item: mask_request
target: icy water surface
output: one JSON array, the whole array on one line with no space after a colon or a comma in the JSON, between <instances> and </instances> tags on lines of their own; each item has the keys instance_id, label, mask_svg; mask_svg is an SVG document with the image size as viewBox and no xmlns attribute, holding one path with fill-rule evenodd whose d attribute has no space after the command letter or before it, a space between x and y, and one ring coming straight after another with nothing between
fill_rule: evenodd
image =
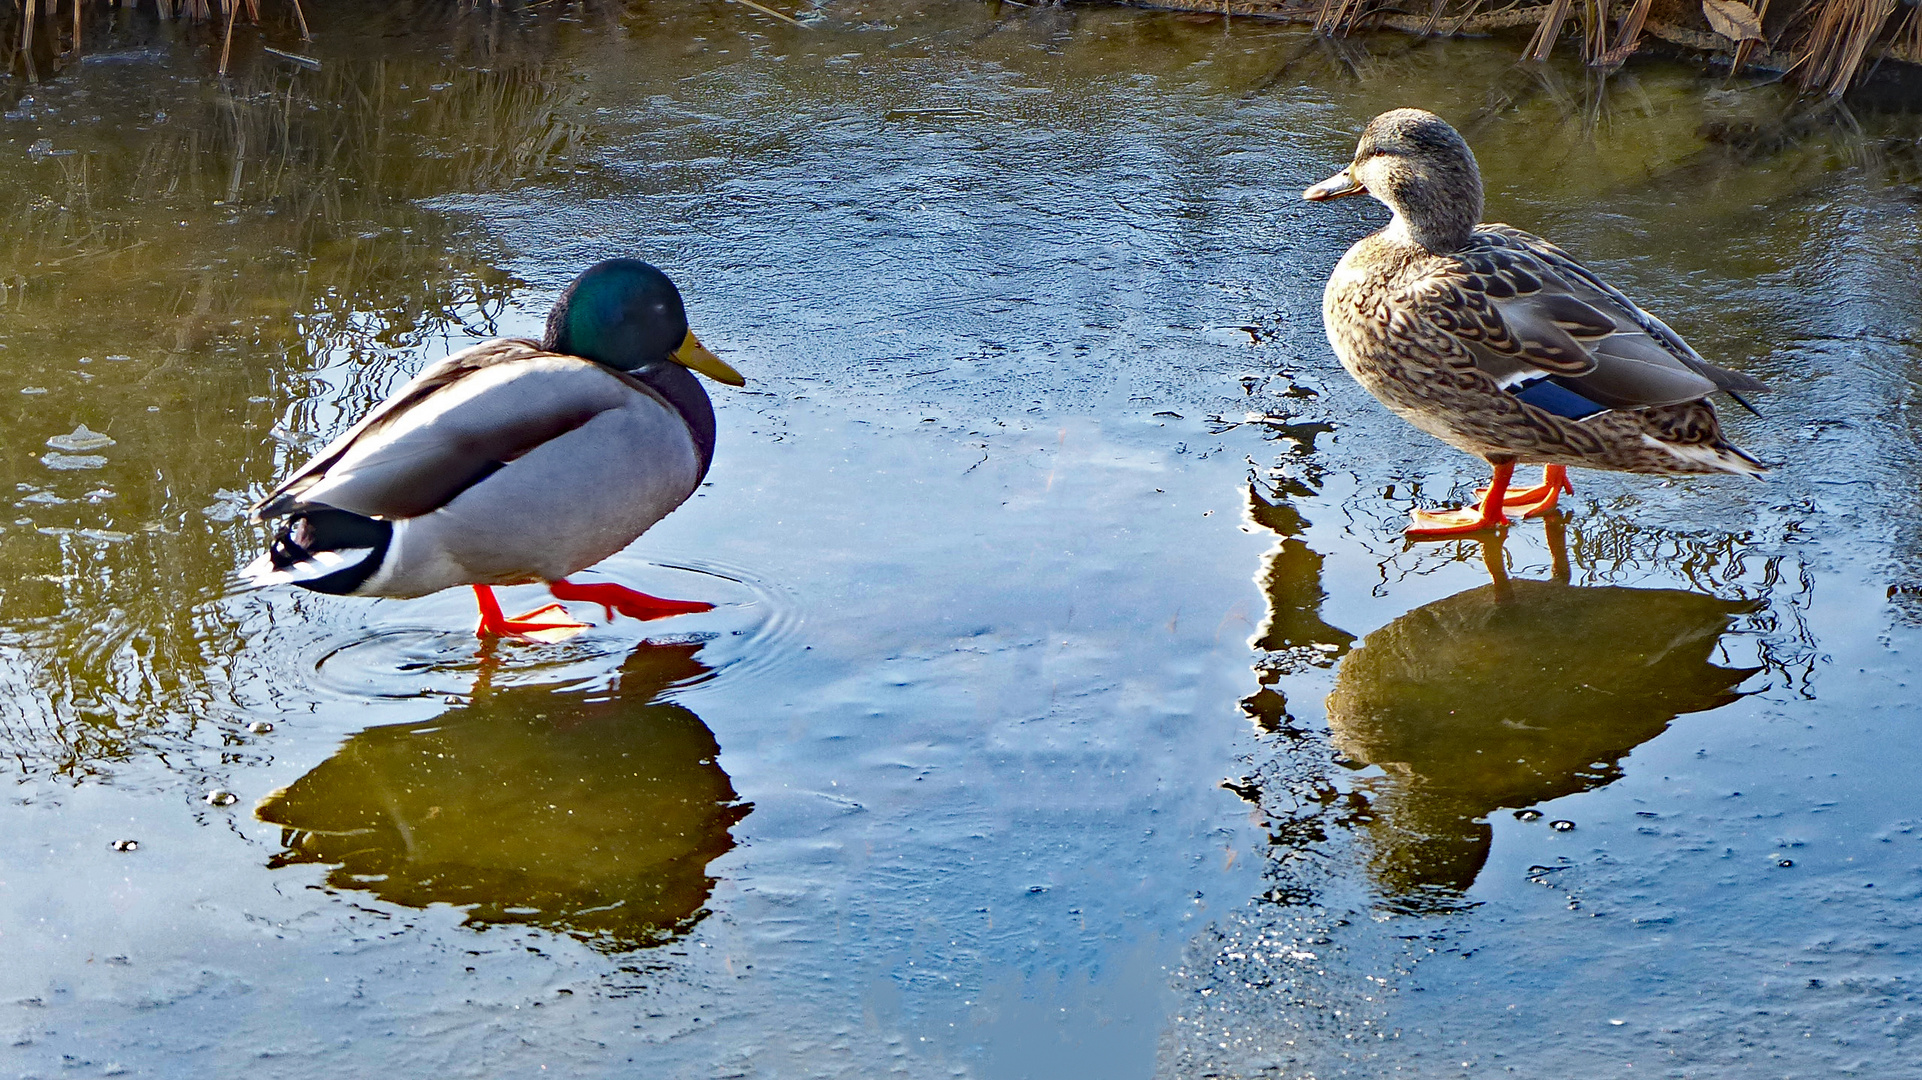
<instances>
[{"instance_id":1,"label":"icy water surface","mask_svg":"<svg viewBox=\"0 0 1922 1080\"><path fill-rule=\"evenodd\" d=\"M794 27L739 4L538 7L528 16L329 4L310 72L243 49L231 84L212 79L208 40L123 15L93 28L85 61L9 84L0 135L0 406L13 510L1 522L0 1072L29 1076L1297 1077L1902 1076L1922 1052L1922 810L1910 656L1922 646L1914 410L1922 324L1915 125L1903 117L1781 120L1784 98L1651 59L1598 87L1576 70L1513 71L1514 42L1317 44L1295 28L1120 9L831 2ZM231 587L262 541L244 506L420 365L491 334L535 334L560 286L593 259L634 253L680 280L696 331L750 380L715 392L720 450L702 493L598 574L717 609L662 623L615 622L559 646L476 643L467 594L387 603ZM1605 272L1719 359L1777 387L1731 433L1779 468L1767 483L1579 475L1567 517L1515 528L1503 546L1402 544L1406 509L1467 496L1477 465L1400 427L1340 373L1320 334L1319 284L1378 207L1302 205L1297 192L1345 161L1367 116L1401 103L1433 106L1464 126L1490 179L1490 216L1546 233Z\"/></svg>"}]
</instances>

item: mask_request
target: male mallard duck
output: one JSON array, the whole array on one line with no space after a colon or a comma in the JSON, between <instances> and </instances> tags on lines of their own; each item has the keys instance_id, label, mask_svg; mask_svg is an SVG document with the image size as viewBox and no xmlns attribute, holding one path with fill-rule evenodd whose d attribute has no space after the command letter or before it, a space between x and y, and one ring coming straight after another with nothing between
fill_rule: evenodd
<instances>
[{"instance_id":1,"label":"male mallard duck","mask_svg":"<svg viewBox=\"0 0 1922 1080\"><path fill-rule=\"evenodd\" d=\"M514 619L505 619L490 586L546 581L557 599L591 601L641 620L710 609L710 604L662 599L611 584L572 584L565 578L619 551L693 494L712 462L716 425L709 398L689 369L730 385L744 385L743 377L701 345L689 329L680 293L663 271L638 260L616 258L586 269L564 292L549 316L543 341L496 338L427 366L252 509L258 522L283 518L268 552L243 572L260 584L284 582L332 594L410 598L466 583L478 593L481 635L562 636L581 627L556 603Z\"/></svg>"},{"instance_id":2,"label":"male mallard duck","mask_svg":"<svg viewBox=\"0 0 1922 1080\"><path fill-rule=\"evenodd\" d=\"M1530 517L1546 512L1569 486L1564 469L1574 466L1653 474L1737 473L1757 476L1766 466L1724 439L1709 393L1765 390L1754 378L1708 364L1673 331L1553 244L1504 224L1481 224L1483 185L1473 153L1452 126L1426 110L1400 109L1383 113L1366 125L1351 165L1303 193L1311 202L1369 193L1394 211L1388 227L1355 243L1338 264L1324 292L1324 318L1331 345L1348 371L1384 404L1422 431L1492 463L1495 477L1477 507L1438 512L1414 511L1408 537L1421 539L1464 535L1506 525L1505 505L1517 505ZM1514 465L1522 461L1545 465L1541 487L1508 491Z\"/></svg>"}]
</instances>

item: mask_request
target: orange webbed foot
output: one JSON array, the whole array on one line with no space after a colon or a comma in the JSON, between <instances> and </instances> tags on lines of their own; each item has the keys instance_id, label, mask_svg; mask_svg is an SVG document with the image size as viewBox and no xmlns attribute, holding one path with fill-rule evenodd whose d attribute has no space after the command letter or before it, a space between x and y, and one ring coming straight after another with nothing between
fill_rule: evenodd
<instances>
[{"instance_id":1,"label":"orange webbed foot","mask_svg":"<svg viewBox=\"0 0 1922 1080\"><path fill-rule=\"evenodd\" d=\"M494 631L495 636L503 635L541 643L556 643L570 639L590 628L589 624L574 619L561 604L550 604L502 621ZM489 636L488 628L484 626L476 632L481 636Z\"/></svg>"},{"instance_id":2,"label":"orange webbed foot","mask_svg":"<svg viewBox=\"0 0 1922 1080\"><path fill-rule=\"evenodd\" d=\"M555 643L566 640L588 629L588 625L572 618L561 604L550 604L511 618L504 616L490 587L475 585L475 590L481 614L475 634L481 638L509 637L544 643Z\"/></svg>"},{"instance_id":3,"label":"orange webbed foot","mask_svg":"<svg viewBox=\"0 0 1922 1080\"><path fill-rule=\"evenodd\" d=\"M1504 528L1510 523L1503 509L1514 465L1512 461L1496 465L1493 478L1488 488L1480 490L1479 507L1465 507L1441 511L1411 510L1412 524L1403 532L1406 538L1414 541L1437 540L1476 536Z\"/></svg>"},{"instance_id":4,"label":"orange webbed foot","mask_svg":"<svg viewBox=\"0 0 1922 1080\"><path fill-rule=\"evenodd\" d=\"M1556 507L1561 494L1573 494L1572 483L1568 480L1565 466L1550 465L1544 467L1543 481L1539 486L1504 491L1502 502L1505 508L1517 508L1525 519L1541 517ZM1485 500L1490 488L1478 488L1476 494L1477 499Z\"/></svg>"},{"instance_id":5,"label":"orange webbed foot","mask_svg":"<svg viewBox=\"0 0 1922 1080\"><path fill-rule=\"evenodd\" d=\"M616 612L638 620L645 621L712 610L714 604L698 601L686 601L657 597L611 583L575 584L564 579L550 584L550 591L557 599L586 601L602 605L610 622Z\"/></svg>"}]
</instances>

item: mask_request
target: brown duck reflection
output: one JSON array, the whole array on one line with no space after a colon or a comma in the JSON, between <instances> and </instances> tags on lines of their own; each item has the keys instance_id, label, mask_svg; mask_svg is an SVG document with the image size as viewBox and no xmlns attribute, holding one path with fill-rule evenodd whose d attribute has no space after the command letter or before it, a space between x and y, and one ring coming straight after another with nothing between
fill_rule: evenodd
<instances>
[{"instance_id":1,"label":"brown duck reflection","mask_svg":"<svg viewBox=\"0 0 1922 1080\"><path fill-rule=\"evenodd\" d=\"M257 817L282 826L284 849L269 865L328 864L327 884L415 908L441 902L467 908L469 924L525 923L572 935L603 951L626 951L670 941L698 921L713 883L705 867L733 846L729 828L748 812L717 762L718 743L700 719L681 705L654 700L665 689L705 673L695 645L643 645L623 664L616 687L591 692L536 686L477 691L471 703L428 721L371 728L352 736L333 757L259 804Z\"/></svg>"},{"instance_id":2,"label":"brown duck reflection","mask_svg":"<svg viewBox=\"0 0 1922 1080\"><path fill-rule=\"evenodd\" d=\"M1622 775L1621 760L1680 714L1713 709L1740 697L1734 688L1757 670L1716 667L1709 659L1733 617L1758 605L1675 589L1574 586L1568 583L1557 520L1550 523L1558 581L1510 580L1500 570L1499 541L1487 541L1495 582L1422 606L1370 634L1344 659L1326 706L1336 749L1356 763L1378 765L1387 775L1371 785L1368 823L1372 874L1393 905L1415 910L1456 905L1487 859L1493 833L1484 818L1499 807L1518 808L1608 784Z\"/></svg>"}]
</instances>

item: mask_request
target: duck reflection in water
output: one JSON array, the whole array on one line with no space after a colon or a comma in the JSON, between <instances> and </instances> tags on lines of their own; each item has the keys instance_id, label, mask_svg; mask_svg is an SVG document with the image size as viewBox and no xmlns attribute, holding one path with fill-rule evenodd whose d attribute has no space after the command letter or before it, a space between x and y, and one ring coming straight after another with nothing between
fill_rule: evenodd
<instances>
[{"instance_id":1,"label":"duck reflection in water","mask_svg":"<svg viewBox=\"0 0 1922 1080\"><path fill-rule=\"evenodd\" d=\"M467 908L469 925L525 923L574 936L605 952L626 951L661 944L682 934L701 918L713 882L705 867L733 846L729 828L748 813L717 761L718 743L696 714L657 695L707 673L696 644L642 645L623 663L616 685L589 690L531 686L489 690L483 680L471 702L432 720L370 728L350 737L336 754L258 806L258 818L281 826L284 848L269 865L329 864L326 881L333 888L364 890L392 903L419 908L439 902Z\"/></svg>"},{"instance_id":2,"label":"duck reflection in water","mask_svg":"<svg viewBox=\"0 0 1922 1080\"><path fill-rule=\"evenodd\" d=\"M1326 707L1333 744L1351 763L1380 766L1385 775L1371 783L1368 835L1372 876L1392 907L1416 911L1456 907L1488 858L1493 833L1485 818L1498 808L1517 808L1607 785L1622 775L1621 760L1682 714L1713 709L1740 698L1736 687L1760 668L1721 668L1709 660L1735 616L1756 610L1759 604L1681 590L1571 586L1565 550L1565 520L1557 511L1548 518L1554 581L1508 579L1498 537L1482 541L1494 582L1417 608L1370 634L1342 662Z\"/></svg>"}]
</instances>

